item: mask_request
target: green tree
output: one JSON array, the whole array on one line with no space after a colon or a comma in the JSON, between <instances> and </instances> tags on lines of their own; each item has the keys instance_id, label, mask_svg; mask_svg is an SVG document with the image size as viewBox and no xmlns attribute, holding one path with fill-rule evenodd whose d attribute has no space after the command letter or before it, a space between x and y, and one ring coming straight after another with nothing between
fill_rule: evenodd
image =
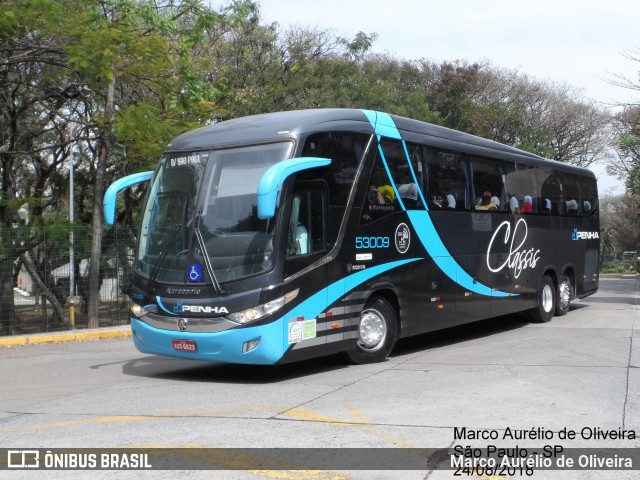
<instances>
[{"instance_id":1,"label":"green tree","mask_svg":"<svg viewBox=\"0 0 640 480\"><path fill-rule=\"evenodd\" d=\"M615 115L613 124L615 132L617 136L614 145L617 155L615 159L609 163L607 169L608 173L615 175L625 182L625 186L628 193L632 195L640 195L640 106L630 105Z\"/></svg>"},{"instance_id":2,"label":"green tree","mask_svg":"<svg viewBox=\"0 0 640 480\"><path fill-rule=\"evenodd\" d=\"M96 326L102 244L102 198L108 172L118 175L140 169L153 162L166 143L178 133L206 121L214 110L215 94L196 73L192 51L211 41L211 36L243 22L254 7L250 2L236 2L217 12L201 0L165 1L139 0L11 0L0 5L0 79L2 142L0 150L2 193L0 216L6 230L13 227L16 211L29 195L37 197L33 202L35 218L43 219L42 212L49 206L44 200L45 196L58 200L64 196L54 190L61 186L61 167L73 154L80 178L89 181L78 190L87 198L79 204L89 206L92 226L91 265L89 279L89 304L90 326ZM10 274L0 279L0 302L12 305ZM30 248L24 241L20 243L26 251ZM12 268L0 269L11 273Z\"/></svg>"},{"instance_id":3,"label":"green tree","mask_svg":"<svg viewBox=\"0 0 640 480\"><path fill-rule=\"evenodd\" d=\"M606 262L619 258L624 251L640 251L640 218L639 214L640 200L639 195L623 194L625 195L607 196L600 198L601 241L602 261Z\"/></svg>"},{"instance_id":4,"label":"green tree","mask_svg":"<svg viewBox=\"0 0 640 480\"><path fill-rule=\"evenodd\" d=\"M41 225L43 211L55 205L60 186L59 172L70 151L70 145L77 137L65 113L65 105L79 95L76 85L69 81L60 67L64 64L65 54L58 48L50 26L63 20L63 9L57 2L28 0L23 2L7 2L0 7L0 241L2 251L0 257L0 304L6 316L3 333L16 332L16 326L13 296L14 277L17 273L16 257L24 256L41 245L42 240L19 219L17 212L27 213L33 223ZM57 308L58 320L62 321L65 312ZM51 295L52 304L58 304L55 297Z\"/></svg>"},{"instance_id":5,"label":"green tree","mask_svg":"<svg viewBox=\"0 0 640 480\"><path fill-rule=\"evenodd\" d=\"M128 147L127 160L135 168L139 162L148 163L151 155L154 159L169 139L189 124L192 118L185 114L191 105L203 100L212 100L194 76L189 51L207 40L207 30L232 22L240 21L253 8L250 3L237 3L223 13L215 12L202 1L162 2L139 0L101 0L97 2L84 0L79 2L66 30L69 35L64 48L68 55L68 62L75 76L93 92L90 122L87 128L95 146L92 162L94 166L92 228L92 244L89 277L89 327L98 326L98 293L100 286L100 260L102 252L102 198L104 194L107 168L118 158L122 158L123 150Z\"/></svg>"}]
</instances>

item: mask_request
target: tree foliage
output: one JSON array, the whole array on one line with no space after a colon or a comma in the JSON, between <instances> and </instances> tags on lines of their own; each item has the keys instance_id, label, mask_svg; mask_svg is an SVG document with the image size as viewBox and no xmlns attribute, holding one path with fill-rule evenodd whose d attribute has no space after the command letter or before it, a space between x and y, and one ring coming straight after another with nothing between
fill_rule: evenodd
<instances>
[{"instance_id":1,"label":"tree foliage","mask_svg":"<svg viewBox=\"0 0 640 480\"><path fill-rule=\"evenodd\" d=\"M602 256L605 261L619 258L624 251L637 251L640 244L640 197L636 195L624 194L625 195L608 196L600 199L600 211L601 231L600 235Z\"/></svg>"},{"instance_id":2,"label":"tree foliage","mask_svg":"<svg viewBox=\"0 0 640 480\"><path fill-rule=\"evenodd\" d=\"M619 105L620 109L614 117L613 124L614 139L612 145L617 155L609 161L607 168L609 173L624 181L627 193L634 195L640 195L640 99L636 96L632 101ZM609 82L633 93L640 92L640 65L638 69L639 73L635 78L628 78L618 74ZM640 49L623 54L628 60L640 64Z\"/></svg>"},{"instance_id":3,"label":"tree foliage","mask_svg":"<svg viewBox=\"0 0 640 480\"><path fill-rule=\"evenodd\" d=\"M0 4L0 244L7 246L23 225L17 213L28 211L31 224L54 225L68 230L69 166L74 165L76 220L92 226L92 285L86 289L96 299L101 254L107 246L100 244L102 195L107 182L133 172L153 168L166 144L178 134L199 126L241 116L279 110L329 107L375 109L427 121L506 143L560 161L586 166L607 156L607 146L615 144L623 161L616 172L626 178L629 190L640 188L637 105L619 114L612 125L609 112L582 98L580 92L567 85L550 83L483 62L436 62L426 59L401 59L373 52L377 34L360 32L352 38L341 38L328 31L298 26L286 29L262 21L258 4L247 0L236 0L214 10L206 0L6 0ZM10 272L16 265L5 264L0 250L0 305L9 309L12 299ZM123 194L118 219L132 222L142 195L139 189ZM34 259L43 240L24 233L17 245Z\"/></svg>"}]
</instances>

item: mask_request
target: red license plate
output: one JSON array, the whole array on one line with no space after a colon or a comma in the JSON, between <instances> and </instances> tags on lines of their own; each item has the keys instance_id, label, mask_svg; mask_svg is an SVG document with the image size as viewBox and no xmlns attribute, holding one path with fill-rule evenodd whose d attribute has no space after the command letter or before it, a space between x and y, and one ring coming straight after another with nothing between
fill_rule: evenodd
<instances>
[{"instance_id":1,"label":"red license plate","mask_svg":"<svg viewBox=\"0 0 640 480\"><path fill-rule=\"evenodd\" d=\"M192 340L173 340L173 348L178 351L180 351L195 352L197 349L196 342Z\"/></svg>"}]
</instances>

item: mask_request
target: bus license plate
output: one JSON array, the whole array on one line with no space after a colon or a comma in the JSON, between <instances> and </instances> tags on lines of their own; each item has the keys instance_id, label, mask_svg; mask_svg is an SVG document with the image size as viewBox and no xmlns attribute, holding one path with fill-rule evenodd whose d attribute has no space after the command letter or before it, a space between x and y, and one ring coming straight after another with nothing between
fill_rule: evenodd
<instances>
[{"instance_id":1,"label":"bus license plate","mask_svg":"<svg viewBox=\"0 0 640 480\"><path fill-rule=\"evenodd\" d=\"M173 340L173 348L178 351L180 351L195 352L197 349L196 342L192 340Z\"/></svg>"}]
</instances>

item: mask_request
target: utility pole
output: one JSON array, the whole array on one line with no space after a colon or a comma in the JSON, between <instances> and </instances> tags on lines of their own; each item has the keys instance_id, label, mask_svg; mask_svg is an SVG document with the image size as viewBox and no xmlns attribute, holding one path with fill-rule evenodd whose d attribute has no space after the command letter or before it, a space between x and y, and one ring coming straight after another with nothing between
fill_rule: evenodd
<instances>
[{"instance_id":1,"label":"utility pole","mask_svg":"<svg viewBox=\"0 0 640 480\"><path fill-rule=\"evenodd\" d=\"M69 320L71 329L75 329L75 263L74 240L74 170L73 157L71 158L69 175L70 187L69 210L69 216L71 228L70 233L70 249L69 253L70 257L69 265L70 269L69 273L70 289Z\"/></svg>"}]
</instances>

